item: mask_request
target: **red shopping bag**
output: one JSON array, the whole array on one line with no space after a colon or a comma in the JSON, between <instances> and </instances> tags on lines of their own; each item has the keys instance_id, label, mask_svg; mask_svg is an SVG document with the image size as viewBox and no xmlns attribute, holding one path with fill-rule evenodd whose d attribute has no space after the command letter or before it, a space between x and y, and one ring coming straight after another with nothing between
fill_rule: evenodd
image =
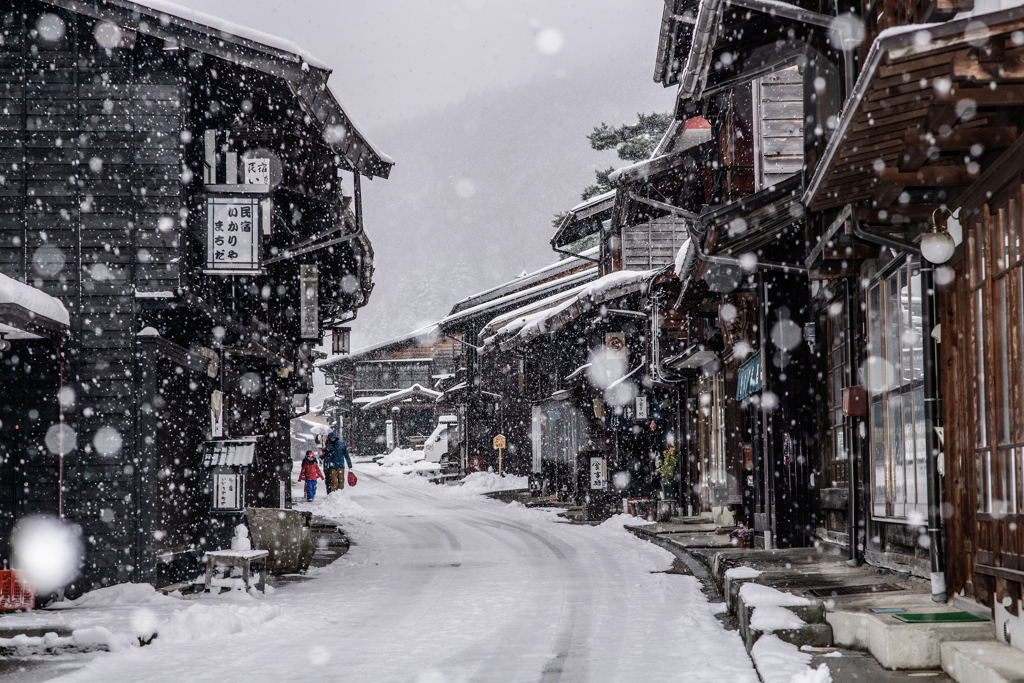
<instances>
[{"instance_id":1,"label":"red shopping bag","mask_svg":"<svg viewBox=\"0 0 1024 683\"><path fill-rule=\"evenodd\" d=\"M350 470L347 475L347 482L350 487L354 487L357 483L357 478L355 474Z\"/></svg>"}]
</instances>

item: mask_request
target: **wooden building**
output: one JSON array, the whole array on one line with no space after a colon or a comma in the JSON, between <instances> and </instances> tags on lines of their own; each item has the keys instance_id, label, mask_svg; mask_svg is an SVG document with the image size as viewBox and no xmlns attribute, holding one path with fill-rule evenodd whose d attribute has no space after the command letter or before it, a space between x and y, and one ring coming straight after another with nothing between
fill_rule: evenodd
<instances>
[{"instance_id":1,"label":"wooden building","mask_svg":"<svg viewBox=\"0 0 1024 683\"><path fill-rule=\"evenodd\" d=\"M335 388L334 400L325 406L325 413L331 420L331 426L345 441L352 452L361 455L384 454L397 447L408 448L418 445L433 431L439 415L449 407L436 404L443 389L453 384L465 362L463 348L457 339L442 335L435 324L407 335L358 350L351 354L318 361L317 366Z\"/></svg>"},{"instance_id":2,"label":"wooden building","mask_svg":"<svg viewBox=\"0 0 1024 683\"><path fill-rule=\"evenodd\" d=\"M325 331L353 318L372 288L372 250L362 228L359 177L386 177L393 162L367 142L347 117L326 82L331 69L290 43L190 12L183 16L128 0L15 0L0 11L0 81L5 105L0 116L0 271L60 299L70 314L69 338L60 353L69 392L63 422L77 435L77 448L66 456L65 516L82 527L87 553L83 574L70 593L114 582L168 583L188 574L202 550L223 543L223 530L210 525L214 479L205 464L219 439L249 438L256 444L244 487L244 506L289 506L288 422L312 388L311 347Z\"/></svg>"},{"instance_id":3,"label":"wooden building","mask_svg":"<svg viewBox=\"0 0 1024 683\"><path fill-rule=\"evenodd\" d=\"M866 330L866 348L855 348L848 382L866 387L866 407L848 417L854 425L864 424L868 437L854 442L857 504L850 507L868 561L882 561L902 555L911 570L932 578L933 598L942 601L957 594L992 608L998 638L1019 648L1024 641L1020 599L1024 576L1024 546L1021 541L1021 444L1020 271L1021 103L1014 51L1024 23L1024 8L1017 7L957 20L933 13L925 40L914 41L915 31L875 33L926 18L918 13L882 13L870 23L859 68L832 133L816 145L804 199L816 215L815 240L825 248L855 248L848 240L882 247L877 258L832 265L832 281L851 272L850 284L832 288L833 294L866 304L866 314L845 333L847 340ZM961 243L941 234L958 223Z\"/></svg>"}]
</instances>

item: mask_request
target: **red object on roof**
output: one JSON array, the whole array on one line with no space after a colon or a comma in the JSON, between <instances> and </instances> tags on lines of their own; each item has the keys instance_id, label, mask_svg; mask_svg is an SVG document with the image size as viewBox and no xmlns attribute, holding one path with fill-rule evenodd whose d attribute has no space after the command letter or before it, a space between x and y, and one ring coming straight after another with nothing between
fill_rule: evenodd
<instances>
[{"instance_id":1,"label":"red object on roof","mask_svg":"<svg viewBox=\"0 0 1024 683\"><path fill-rule=\"evenodd\" d=\"M684 130L705 129L711 129L711 123L701 116L697 116L686 120L684 124Z\"/></svg>"}]
</instances>

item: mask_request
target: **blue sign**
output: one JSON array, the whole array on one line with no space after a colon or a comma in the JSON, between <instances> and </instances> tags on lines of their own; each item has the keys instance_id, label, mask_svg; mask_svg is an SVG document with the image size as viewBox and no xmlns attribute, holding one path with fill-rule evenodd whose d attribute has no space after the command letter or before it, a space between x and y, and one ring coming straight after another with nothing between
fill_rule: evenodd
<instances>
[{"instance_id":1,"label":"blue sign","mask_svg":"<svg viewBox=\"0 0 1024 683\"><path fill-rule=\"evenodd\" d=\"M747 397L762 390L762 373L761 350L759 350L739 366L738 372L736 401L741 401Z\"/></svg>"}]
</instances>

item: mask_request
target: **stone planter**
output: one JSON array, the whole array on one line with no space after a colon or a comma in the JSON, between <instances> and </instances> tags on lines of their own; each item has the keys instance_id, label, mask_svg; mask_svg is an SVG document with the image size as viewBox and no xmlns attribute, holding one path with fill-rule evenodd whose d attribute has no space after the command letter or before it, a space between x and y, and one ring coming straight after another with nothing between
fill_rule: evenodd
<instances>
[{"instance_id":1,"label":"stone planter","mask_svg":"<svg viewBox=\"0 0 1024 683\"><path fill-rule=\"evenodd\" d=\"M310 528L306 525L303 513L295 510L285 510L273 508L247 508L246 512L253 548L270 551L267 563L267 571L272 574L284 574L301 572L308 568L315 551L315 547Z\"/></svg>"}]
</instances>

